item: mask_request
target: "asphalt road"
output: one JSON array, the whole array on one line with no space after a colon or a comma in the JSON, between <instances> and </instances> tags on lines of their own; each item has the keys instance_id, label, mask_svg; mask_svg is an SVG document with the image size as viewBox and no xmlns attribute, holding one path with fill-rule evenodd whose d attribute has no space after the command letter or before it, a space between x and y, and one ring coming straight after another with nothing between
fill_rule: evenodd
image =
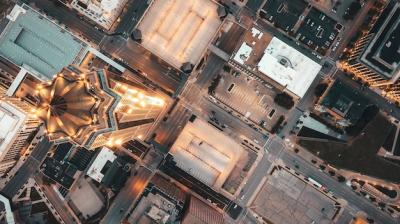
<instances>
[{"instance_id":1,"label":"asphalt road","mask_svg":"<svg viewBox=\"0 0 400 224\"><path fill-rule=\"evenodd\" d=\"M132 205L136 203L148 183L154 174L148 169L144 167L140 167L138 170L136 175L129 178L122 189L113 201L111 206L108 210L107 213L102 220L101 223L107 224L114 223L120 223L125 217L126 213Z\"/></svg>"},{"instance_id":2,"label":"asphalt road","mask_svg":"<svg viewBox=\"0 0 400 224\"><path fill-rule=\"evenodd\" d=\"M40 185L46 196L50 202L54 207L54 208L58 213L63 221L68 224L77 223L71 213L66 207L61 199L56 192L52 187L53 185L51 186L44 184L42 180L43 180L41 175L39 176L35 176L35 181Z\"/></svg>"},{"instance_id":3,"label":"asphalt road","mask_svg":"<svg viewBox=\"0 0 400 224\"><path fill-rule=\"evenodd\" d=\"M114 32L115 33L123 33L128 36L129 36L136 26L140 19L142 17L149 5L146 3L149 1L137 0L129 0L127 4L123 10L121 20Z\"/></svg>"},{"instance_id":4,"label":"asphalt road","mask_svg":"<svg viewBox=\"0 0 400 224\"><path fill-rule=\"evenodd\" d=\"M49 142L48 138L46 137L40 141L25 162L18 171L15 175L5 186L1 191L4 195L10 198L17 194L18 190L24 185L31 176L33 176L38 169L41 163L44 159L49 149L52 147L53 143Z\"/></svg>"},{"instance_id":5,"label":"asphalt road","mask_svg":"<svg viewBox=\"0 0 400 224\"><path fill-rule=\"evenodd\" d=\"M117 36L111 36L104 39L100 45L101 51L106 53L119 60L122 64L140 72L144 76L153 82L158 84L162 88L170 92L174 93L178 88L181 84L182 78L180 71L177 70L170 66L164 61L159 58L146 49L141 46L137 43L130 39L126 40L121 37Z\"/></svg>"},{"instance_id":6,"label":"asphalt road","mask_svg":"<svg viewBox=\"0 0 400 224\"><path fill-rule=\"evenodd\" d=\"M90 22L81 19L79 15L64 5L60 4L55 4L56 1L44 0L20 0L26 4L33 5L41 11L49 16L56 19L61 23L66 25L70 29L77 33L81 34L85 39L95 44L99 44L105 35L106 34L96 29L94 25Z\"/></svg>"},{"instance_id":7,"label":"asphalt road","mask_svg":"<svg viewBox=\"0 0 400 224\"><path fill-rule=\"evenodd\" d=\"M189 110L182 105L183 104L178 103L173 110L166 121L162 121L157 129L157 135L155 140L160 144L166 146L171 146L178 136L186 124L192 114L191 114Z\"/></svg>"}]
</instances>

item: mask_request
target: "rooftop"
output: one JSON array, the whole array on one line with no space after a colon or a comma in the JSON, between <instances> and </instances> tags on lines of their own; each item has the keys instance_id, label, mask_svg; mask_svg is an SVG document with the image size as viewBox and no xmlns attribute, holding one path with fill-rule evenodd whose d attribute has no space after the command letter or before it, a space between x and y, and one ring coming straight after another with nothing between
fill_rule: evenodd
<instances>
[{"instance_id":1,"label":"rooftop","mask_svg":"<svg viewBox=\"0 0 400 224\"><path fill-rule=\"evenodd\" d=\"M170 152L179 167L200 180L209 186L220 187L226 179L234 167L239 158L243 152L243 148L233 140L203 120L197 119L187 124L172 147Z\"/></svg>"},{"instance_id":2,"label":"rooftop","mask_svg":"<svg viewBox=\"0 0 400 224\"><path fill-rule=\"evenodd\" d=\"M102 180L104 176L104 173L101 172L103 168L106 164L107 162L111 162L112 163L117 157L114 153L113 151L106 147L103 147L100 151L100 152L97 156L92 164L89 168L87 172L87 175L91 177L93 179L100 183Z\"/></svg>"},{"instance_id":3,"label":"rooftop","mask_svg":"<svg viewBox=\"0 0 400 224\"><path fill-rule=\"evenodd\" d=\"M350 123L355 124L359 120L367 106L370 104L369 100L364 97L360 92L352 88L341 81L337 79L330 88L329 91L322 100L320 104L330 109L342 117L348 120Z\"/></svg>"},{"instance_id":4,"label":"rooftop","mask_svg":"<svg viewBox=\"0 0 400 224\"><path fill-rule=\"evenodd\" d=\"M24 124L26 117L27 119L27 114L26 114L11 104L5 101L0 101L0 153L1 153L8 149L14 141Z\"/></svg>"},{"instance_id":5,"label":"rooftop","mask_svg":"<svg viewBox=\"0 0 400 224\"><path fill-rule=\"evenodd\" d=\"M51 80L54 74L58 73L64 67L74 62L81 51L83 51L85 44L79 40L70 33L43 16L26 5L20 6L16 5L8 17L9 22L6 28L0 36L0 55L1 55L19 66L23 67L42 80Z\"/></svg>"},{"instance_id":6,"label":"rooftop","mask_svg":"<svg viewBox=\"0 0 400 224\"><path fill-rule=\"evenodd\" d=\"M258 64L258 70L284 87L299 97L303 97L311 84L321 69L321 65L320 65L314 61L295 49L279 39L274 37L265 50L263 56Z\"/></svg>"},{"instance_id":7,"label":"rooftop","mask_svg":"<svg viewBox=\"0 0 400 224\"><path fill-rule=\"evenodd\" d=\"M383 12L371 31L375 35L365 50L360 59L363 63L367 65L379 74L388 79L393 79L397 80L400 76L400 7L400 3L391 1Z\"/></svg>"},{"instance_id":8,"label":"rooftop","mask_svg":"<svg viewBox=\"0 0 400 224\"><path fill-rule=\"evenodd\" d=\"M184 0L155 0L147 12L139 25L139 29L142 34L142 42L143 46L159 56L163 59L177 68L181 67L183 63L188 62L194 65L198 62L221 23L217 10L219 5L211 0L188 1Z\"/></svg>"},{"instance_id":9,"label":"rooftop","mask_svg":"<svg viewBox=\"0 0 400 224\"><path fill-rule=\"evenodd\" d=\"M125 4L129 1L125 0L94 0L96 1L90 0L73 0L71 4L77 10L96 22L103 27L109 30L121 13Z\"/></svg>"},{"instance_id":10,"label":"rooftop","mask_svg":"<svg viewBox=\"0 0 400 224\"><path fill-rule=\"evenodd\" d=\"M52 82L37 86L36 95L38 99L38 103L36 111L36 115L45 121L47 131L51 140L70 140L79 145L89 147L99 132L111 129L115 129L115 123L113 113L113 109L120 99L115 95L108 94L108 88L103 71L85 72L81 71L74 67L69 66L56 76Z\"/></svg>"}]
</instances>

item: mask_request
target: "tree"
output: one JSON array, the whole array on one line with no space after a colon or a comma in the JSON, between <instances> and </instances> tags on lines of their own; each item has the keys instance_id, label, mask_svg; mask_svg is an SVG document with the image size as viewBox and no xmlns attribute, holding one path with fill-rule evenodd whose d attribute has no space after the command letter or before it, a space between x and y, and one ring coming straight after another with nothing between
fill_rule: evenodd
<instances>
[{"instance_id":1,"label":"tree","mask_svg":"<svg viewBox=\"0 0 400 224\"><path fill-rule=\"evenodd\" d=\"M338 181L341 182L345 182L346 181L345 177L344 177L340 175L338 177Z\"/></svg>"},{"instance_id":2,"label":"tree","mask_svg":"<svg viewBox=\"0 0 400 224\"><path fill-rule=\"evenodd\" d=\"M274 134L278 131L281 125L285 119L286 118L282 115L283 116L280 116L276 123L274 125L271 129L271 133Z\"/></svg>"},{"instance_id":3,"label":"tree","mask_svg":"<svg viewBox=\"0 0 400 224\"><path fill-rule=\"evenodd\" d=\"M287 109L291 109L294 105L294 101L292 97L286 93L283 92L276 95L274 99L274 102L280 106L283 107Z\"/></svg>"},{"instance_id":4,"label":"tree","mask_svg":"<svg viewBox=\"0 0 400 224\"><path fill-rule=\"evenodd\" d=\"M214 92L217 87L218 86L221 79L221 75L218 74L215 79L211 82L211 84L208 89L208 94L214 94Z\"/></svg>"},{"instance_id":5,"label":"tree","mask_svg":"<svg viewBox=\"0 0 400 224\"><path fill-rule=\"evenodd\" d=\"M224 64L223 69L226 73L230 73L231 71L231 67L227 65L225 65Z\"/></svg>"},{"instance_id":6,"label":"tree","mask_svg":"<svg viewBox=\"0 0 400 224\"><path fill-rule=\"evenodd\" d=\"M326 90L328 86L328 84L326 83L321 83L317 85L314 91L314 95L318 97L321 97Z\"/></svg>"}]
</instances>

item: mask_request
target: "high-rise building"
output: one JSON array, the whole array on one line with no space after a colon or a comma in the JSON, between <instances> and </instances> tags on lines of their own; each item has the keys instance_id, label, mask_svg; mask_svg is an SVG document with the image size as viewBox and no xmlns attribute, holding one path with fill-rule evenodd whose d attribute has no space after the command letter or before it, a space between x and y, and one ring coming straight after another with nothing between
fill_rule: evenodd
<instances>
[{"instance_id":1,"label":"high-rise building","mask_svg":"<svg viewBox=\"0 0 400 224\"><path fill-rule=\"evenodd\" d=\"M223 214L219 212L215 209L209 205L197 198L193 196L190 199L188 206L183 217L182 224L223 224L224 222Z\"/></svg>"},{"instance_id":2,"label":"high-rise building","mask_svg":"<svg viewBox=\"0 0 400 224\"><path fill-rule=\"evenodd\" d=\"M28 143L27 141L32 134L36 131L40 124L40 121L36 117L31 114L31 107L25 103L16 98L6 97L4 89L0 89L0 160L0 176L5 175L17 162L21 152Z\"/></svg>"},{"instance_id":3,"label":"high-rise building","mask_svg":"<svg viewBox=\"0 0 400 224\"><path fill-rule=\"evenodd\" d=\"M96 71L86 71L80 68L69 66L56 76L53 81L39 86L36 91L34 98L37 105L36 114L45 122L49 139L60 142L71 141L78 145L93 149L106 145L109 146L120 145L123 143L136 138L140 139L146 136L161 112L164 108L164 100L149 91L144 87L136 83L127 84L123 84L121 79L117 81L109 77L109 73L105 69L100 69Z\"/></svg>"},{"instance_id":4,"label":"high-rise building","mask_svg":"<svg viewBox=\"0 0 400 224\"><path fill-rule=\"evenodd\" d=\"M382 90L383 95L392 100L396 101L400 101L400 53L399 49L400 41L400 2L393 0L389 0L386 6L382 11L378 19L373 21L374 25L369 32L364 33L360 39L355 44L354 48L351 49L349 58L341 64L343 69L347 70L374 88Z\"/></svg>"}]
</instances>

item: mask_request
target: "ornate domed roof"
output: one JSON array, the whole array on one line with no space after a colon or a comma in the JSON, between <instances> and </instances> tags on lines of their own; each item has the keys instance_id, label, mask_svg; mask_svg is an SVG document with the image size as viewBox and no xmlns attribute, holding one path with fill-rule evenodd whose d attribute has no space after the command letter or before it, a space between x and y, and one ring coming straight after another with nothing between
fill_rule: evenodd
<instances>
[{"instance_id":1,"label":"ornate domed roof","mask_svg":"<svg viewBox=\"0 0 400 224\"><path fill-rule=\"evenodd\" d=\"M87 74L77 74L74 70L64 69L63 72L55 77L52 82L39 86L36 92L36 97L40 100L36 112L37 116L45 122L48 135L53 140L66 138L70 139L76 143L82 145L86 143L92 132L106 128L110 128L108 120L111 117L106 116L107 110L112 104L115 99L111 96L105 93L100 87L99 80L95 72Z\"/></svg>"}]
</instances>

